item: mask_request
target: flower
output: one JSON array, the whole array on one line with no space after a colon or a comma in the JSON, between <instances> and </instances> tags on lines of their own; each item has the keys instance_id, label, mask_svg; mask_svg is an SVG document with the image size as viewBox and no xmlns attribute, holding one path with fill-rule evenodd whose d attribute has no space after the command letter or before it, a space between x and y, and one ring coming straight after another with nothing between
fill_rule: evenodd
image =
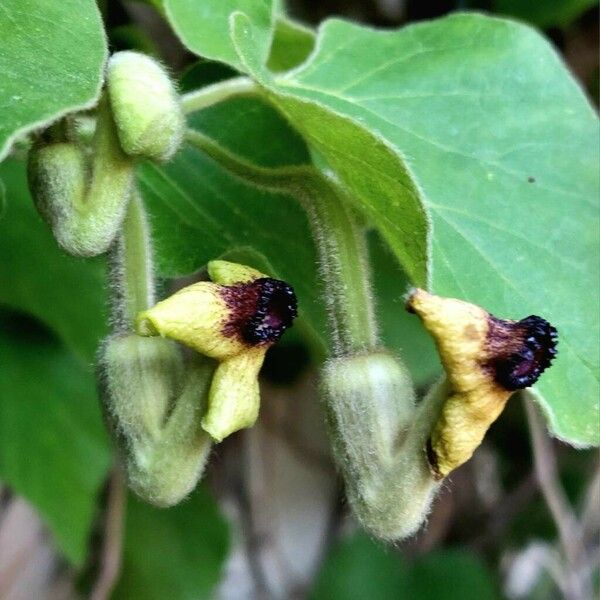
<instances>
[{"instance_id":1,"label":"flower","mask_svg":"<svg viewBox=\"0 0 600 600\"><path fill-rule=\"evenodd\" d=\"M440 479L469 459L482 440L488 428L500 414L513 391L532 386L556 356L557 330L543 318L533 315L519 321L498 319L480 307L460 300L439 297L417 288L409 293L406 308L420 317L425 327L434 337L451 389L427 444L427 455L434 476Z\"/></svg>"},{"instance_id":2,"label":"flower","mask_svg":"<svg viewBox=\"0 0 600 600\"><path fill-rule=\"evenodd\" d=\"M291 325L297 314L297 301L293 288L283 281L271 278L249 267L223 261L213 261L208 264L208 271L211 281L197 283L185 288L138 315L136 325L137 335L148 336L160 335L177 341L219 362L210 387L207 412L202 421L202 427L218 442L233 432L253 425L258 415L259 405L258 375L267 351Z\"/></svg>"}]
</instances>

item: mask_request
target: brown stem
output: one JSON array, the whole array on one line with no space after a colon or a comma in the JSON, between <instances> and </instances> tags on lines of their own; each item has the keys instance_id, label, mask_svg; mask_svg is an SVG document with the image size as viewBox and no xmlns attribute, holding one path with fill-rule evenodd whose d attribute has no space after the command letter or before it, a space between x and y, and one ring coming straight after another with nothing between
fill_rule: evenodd
<instances>
[{"instance_id":1,"label":"brown stem","mask_svg":"<svg viewBox=\"0 0 600 600\"><path fill-rule=\"evenodd\" d=\"M596 539L600 530L600 516L598 513L598 508L600 505L600 463L598 463L591 481L586 492L581 511L581 527L584 540Z\"/></svg>"},{"instance_id":2,"label":"brown stem","mask_svg":"<svg viewBox=\"0 0 600 600\"><path fill-rule=\"evenodd\" d=\"M581 580L580 568L585 556L584 549L581 542L580 527L560 482L556 462L553 446L546 432L543 420L532 401L526 401L525 405L529 428L536 476L543 496L557 528L560 541L566 560L565 579L565 595L572 600L583 600L588 597L585 582Z\"/></svg>"},{"instance_id":3,"label":"brown stem","mask_svg":"<svg viewBox=\"0 0 600 600\"><path fill-rule=\"evenodd\" d=\"M126 489L122 472L119 467L115 466L110 478L104 528L104 536L101 555L101 562L98 577L90 595L90 600L108 600L118 580L121 568L123 533L123 529L126 505Z\"/></svg>"}]
</instances>

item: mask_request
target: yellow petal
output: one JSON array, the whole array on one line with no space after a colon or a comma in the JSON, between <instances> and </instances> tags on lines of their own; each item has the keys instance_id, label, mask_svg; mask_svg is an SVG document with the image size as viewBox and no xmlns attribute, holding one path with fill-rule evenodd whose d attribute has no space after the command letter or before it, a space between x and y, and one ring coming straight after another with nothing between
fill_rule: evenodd
<instances>
[{"instance_id":1,"label":"yellow petal","mask_svg":"<svg viewBox=\"0 0 600 600\"><path fill-rule=\"evenodd\" d=\"M250 267L236 263L219 260L215 260L208 263L207 268L210 279L214 282L224 285L232 285L249 282L257 279L267 277L267 276L256 270Z\"/></svg>"},{"instance_id":2,"label":"yellow petal","mask_svg":"<svg viewBox=\"0 0 600 600\"><path fill-rule=\"evenodd\" d=\"M266 349L258 347L244 352L221 363L214 374L209 396L209 408L202 422L203 429L208 432L215 441L219 442L235 431L252 426L258 417L260 398L259 392L258 375L265 357Z\"/></svg>"},{"instance_id":3,"label":"yellow petal","mask_svg":"<svg viewBox=\"0 0 600 600\"><path fill-rule=\"evenodd\" d=\"M428 446L428 457L434 475L440 479L468 460L481 442L488 428L502 411L512 392L497 384L490 369L484 366L488 357L488 338L490 315L481 307L455 299L439 297L419 289L412 291L406 307L417 314L434 338L451 388L450 394L432 431Z\"/></svg>"},{"instance_id":4,"label":"yellow petal","mask_svg":"<svg viewBox=\"0 0 600 600\"><path fill-rule=\"evenodd\" d=\"M436 478L441 479L471 458L474 452L478 448L491 424L496 420L503 410L512 392L504 391L497 387L483 386L468 393L455 393L450 395L444 404L442 411L431 433L428 450L428 455L431 467Z\"/></svg>"},{"instance_id":5,"label":"yellow petal","mask_svg":"<svg viewBox=\"0 0 600 600\"><path fill-rule=\"evenodd\" d=\"M488 313L480 307L460 300L433 295L421 289L415 289L408 299L407 307L421 318L425 327L434 338L447 375L455 391L470 391L489 379L489 375L481 370L480 362L484 356L488 327Z\"/></svg>"},{"instance_id":6,"label":"yellow petal","mask_svg":"<svg viewBox=\"0 0 600 600\"><path fill-rule=\"evenodd\" d=\"M175 340L207 356L221 360L239 353L247 347L234 335L225 335L224 328L231 316L231 310L220 293L221 286L208 282L201 282L187 287L155 305L150 309L139 314L136 320L136 330L139 335L146 336L158 335Z\"/></svg>"}]
</instances>

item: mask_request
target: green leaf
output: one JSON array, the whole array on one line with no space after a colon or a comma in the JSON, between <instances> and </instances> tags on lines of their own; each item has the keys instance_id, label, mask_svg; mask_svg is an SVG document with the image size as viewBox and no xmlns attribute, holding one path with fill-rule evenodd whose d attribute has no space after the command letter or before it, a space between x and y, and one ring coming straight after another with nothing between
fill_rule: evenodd
<instances>
[{"instance_id":1,"label":"green leaf","mask_svg":"<svg viewBox=\"0 0 600 600\"><path fill-rule=\"evenodd\" d=\"M180 600L196 600L210 597L211 591L220 579L222 565L228 549L228 528L206 488L201 486L186 501L171 509L157 509L141 502L131 495L128 500L123 556L122 575L113 596L115 599L138 600L163 600L169 598Z\"/></svg>"},{"instance_id":2,"label":"green leaf","mask_svg":"<svg viewBox=\"0 0 600 600\"><path fill-rule=\"evenodd\" d=\"M49 229L37 214L28 191L24 163L16 160L7 160L0 167L0 176L6 185L6 209L0 222L0 304L14 309L32 314L58 334L72 350L87 361L92 361L99 341L106 333L106 292L104 260L86 260L70 257L60 251Z\"/></svg>"},{"instance_id":3,"label":"green leaf","mask_svg":"<svg viewBox=\"0 0 600 600\"><path fill-rule=\"evenodd\" d=\"M5 186L1 179L0 180L0 219L3 217L6 206L6 191Z\"/></svg>"},{"instance_id":4,"label":"green leaf","mask_svg":"<svg viewBox=\"0 0 600 600\"><path fill-rule=\"evenodd\" d=\"M267 63L267 67L272 71L276 72L288 70L299 65L306 60L314 48L315 40L315 33L310 29L286 17L280 16L276 21L273 41L270 54Z\"/></svg>"},{"instance_id":5,"label":"green leaf","mask_svg":"<svg viewBox=\"0 0 600 600\"><path fill-rule=\"evenodd\" d=\"M323 563L311 596L311 600L348 600L359 598L374 600L388 600L394 598L412 598L406 592L405 584L407 575L407 568L396 553L376 543L364 534L360 533L350 538L338 542L330 552Z\"/></svg>"},{"instance_id":6,"label":"green leaf","mask_svg":"<svg viewBox=\"0 0 600 600\"><path fill-rule=\"evenodd\" d=\"M376 306L381 335L386 347L393 349L399 354L411 372L416 387L423 389L440 376L442 369L433 340L423 328L418 320L404 309L404 295L409 286L409 281L389 250L378 236L373 231L369 238L369 250L372 267L372 278L376 301Z\"/></svg>"},{"instance_id":7,"label":"green leaf","mask_svg":"<svg viewBox=\"0 0 600 600\"><path fill-rule=\"evenodd\" d=\"M328 162L385 239L415 285L428 284L434 292L476 302L501 317L518 318L540 313L557 327L561 338L558 360L534 388L555 435L579 445L600 443L598 414L599 314L597 309L599 272L598 239L598 122L592 108L548 43L534 31L520 24L475 14L457 15L393 32L372 30L338 20L327 21L319 30L317 50L303 66L277 79L258 67L257 49L242 27L233 31L237 45L272 99L313 148Z\"/></svg>"},{"instance_id":8,"label":"green leaf","mask_svg":"<svg viewBox=\"0 0 600 600\"><path fill-rule=\"evenodd\" d=\"M460 549L446 549L432 552L415 561L409 573L409 586L410 592L407 597L425 600L434 600L442 597L446 600L493 600L500 597L491 574L479 557L468 550Z\"/></svg>"},{"instance_id":9,"label":"green leaf","mask_svg":"<svg viewBox=\"0 0 600 600\"><path fill-rule=\"evenodd\" d=\"M522 19L542 28L557 26L565 27L569 25L585 11L598 4L598 0L538 0L534 2L527 0L495 0L494 5L495 12Z\"/></svg>"},{"instance_id":10,"label":"green leaf","mask_svg":"<svg viewBox=\"0 0 600 600\"><path fill-rule=\"evenodd\" d=\"M200 59L191 65L182 75L179 82L179 88L181 92L186 92L195 90L205 86L234 77L238 74L233 69L221 63Z\"/></svg>"},{"instance_id":11,"label":"green leaf","mask_svg":"<svg viewBox=\"0 0 600 600\"><path fill-rule=\"evenodd\" d=\"M275 3L271 0L165 0L164 4L167 17L176 33L187 48L200 56L226 63L239 70L244 70L229 34L232 15L242 13L247 17L248 34L256 45L262 64L266 63L271 42L275 17Z\"/></svg>"},{"instance_id":12,"label":"green leaf","mask_svg":"<svg viewBox=\"0 0 600 600\"><path fill-rule=\"evenodd\" d=\"M470 552L462 550L435 551L411 563L402 560L400 555L372 541L364 534L357 534L350 538L339 542L324 562L311 598L315 600L350 600L356 598L367 598L371 600L386 600L392 598L412 598L422 600L445 598L443 600L492 600L498 597L492 577L483 563Z\"/></svg>"},{"instance_id":13,"label":"green leaf","mask_svg":"<svg viewBox=\"0 0 600 600\"><path fill-rule=\"evenodd\" d=\"M79 566L84 560L87 552L88 538L96 510L96 498L110 463L110 453L102 425L92 369L77 359L62 345L37 324L21 316L0 313L0 478L35 506L53 533L59 546L69 560Z\"/></svg>"},{"instance_id":14,"label":"green leaf","mask_svg":"<svg viewBox=\"0 0 600 600\"><path fill-rule=\"evenodd\" d=\"M70 112L92 107L98 98L107 51L101 18L94 0L62 0L58 3L44 0L3 0L0 9L0 26L2 50L0 54L0 104L3 113L0 122L0 161L5 156L15 138L44 125Z\"/></svg>"}]
</instances>

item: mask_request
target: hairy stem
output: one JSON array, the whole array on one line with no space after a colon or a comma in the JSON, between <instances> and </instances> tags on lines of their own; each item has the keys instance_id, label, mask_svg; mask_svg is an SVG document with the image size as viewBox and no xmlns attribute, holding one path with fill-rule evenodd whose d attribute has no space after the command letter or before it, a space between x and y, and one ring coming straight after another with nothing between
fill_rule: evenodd
<instances>
[{"instance_id":1,"label":"hairy stem","mask_svg":"<svg viewBox=\"0 0 600 600\"><path fill-rule=\"evenodd\" d=\"M377 328L371 286L370 268L367 260L364 233L360 229L349 205L341 200L325 179L315 177L307 187L306 192L298 198L307 212L318 251L320 272L324 288L324 296L328 305L330 334L334 356L344 356L373 350L378 344Z\"/></svg>"},{"instance_id":2,"label":"hairy stem","mask_svg":"<svg viewBox=\"0 0 600 600\"><path fill-rule=\"evenodd\" d=\"M216 83L183 95L181 100L184 111L187 114L195 112L224 101L231 97L246 94L254 94L258 93L260 88L253 80L248 77L237 77Z\"/></svg>"},{"instance_id":3,"label":"hairy stem","mask_svg":"<svg viewBox=\"0 0 600 600\"><path fill-rule=\"evenodd\" d=\"M121 331L131 331L137 314L153 305L155 301L155 286L152 262L152 251L149 226L140 195L138 190L134 188L127 210L121 233L115 243L111 255L111 270L113 294L113 320L115 328Z\"/></svg>"}]
</instances>

